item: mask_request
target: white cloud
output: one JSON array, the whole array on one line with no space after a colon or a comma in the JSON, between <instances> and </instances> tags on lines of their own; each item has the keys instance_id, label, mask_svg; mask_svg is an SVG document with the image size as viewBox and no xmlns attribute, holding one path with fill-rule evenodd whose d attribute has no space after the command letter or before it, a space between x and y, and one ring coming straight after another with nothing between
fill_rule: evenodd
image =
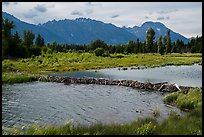
<instances>
[{"instance_id":1,"label":"white cloud","mask_svg":"<svg viewBox=\"0 0 204 137\"><path fill-rule=\"evenodd\" d=\"M71 12L71 15L83 15L83 13L79 11L75 10Z\"/></svg>"},{"instance_id":2,"label":"white cloud","mask_svg":"<svg viewBox=\"0 0 204 137\"><path fill-rule=\"evenodd\" d=\"M115 25L120 27L125 26L131 27L137 25L141 25L147 21L158 21L159 16L165 18L159 21L174 31L179 33L187 37L198 35L202 35L202 2L19 2L16 4L12 3L2 4L2 10L11 14L12 14L18 18L29 23L34 23L36 24L45 22L53 19L57 20L66 19L74 19L79 16L82 16L86 18L90 18L102 21L106 23L111 23ZM38 11L47 11L45 12L40 12L36 13L35 7L37 7ZM113 18L115 14L118 17ZM74 13L74 16L69 13Z\"/></svg>"},{"instance_id":3,"label":"white cloud","mask_svg":"<svg viewBox=\"0 0 204 137\"><path fill-rule=\"evenodd\" d=\"M94 12L93 11L92 9L87 9L85 10L86 14L90 14Z\"/></svg>"},{"instance_id":4,"label":"white cloud","mask_svg":"<svg viewBox=\"0 0 204 137\"><path fill-rule=\"evenodd\" d=\"M2 2L2 5L5 6L9 6L10 4L10 2Z\"/></svg>"},{"instance_id":5,"label":"white cloud","mask_svg":"<svg viewBox=\"0 0 204 137\"><path fill-rule=\"evenodd\" d=\"M33 19L36 15L37 17L37 13L35 12L31 9L30 8L29 12L24 13L25 18Z\"/></svg>"},{"instance_id":6,"label":"white cloud","mask_svg":"<svg viewBox=\"0 0 204 137\"><path fill-rule=\"evenodd\" d=\"M47 10L46 6L43 4L42 5L38 5L34 7L35 9L36 10L40 12L46 12Z\"/></svg>"}]
</instances>

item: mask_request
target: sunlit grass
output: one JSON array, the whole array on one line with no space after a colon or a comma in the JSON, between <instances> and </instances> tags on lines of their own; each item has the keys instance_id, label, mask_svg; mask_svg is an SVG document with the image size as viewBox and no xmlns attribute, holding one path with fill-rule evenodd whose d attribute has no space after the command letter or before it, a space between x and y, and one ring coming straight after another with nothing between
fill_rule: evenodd
<instances>
[{"instance_id":1,"label":"sunlit grass","mask_svg":"<svg viewBox=\"0 0 204 137\"><path fill-rule=\"evenodd\" d=\"M115 67L119 67L123 68L135 66L156 67L170 65L190 65L195 63L202 64L202 54L190 54L192 53L184 54L170 54L166 55L154 54L131 54L127 55L121 54L112 54L108 57L104 57L96 56L92 53L54 53L50 54L44 54L30 58L24 59L20 59L16 61L10 60L2 60L2 73L9 72L15 72L10 74L11 75L18 71L19 72L23 72L23 74L41 74L58 73L62 73L74 71L93 69L111 68ZM2 77L2 81L9 81L3 79L6 77Z\"/></svg>"},{"instance_id":2,"label":"sunlit grass","mask_svg":"<svg viewBox=\"0 0 204 137\"><path fill-rule=\"evenodd\" d=\"M193 88L189 90L188 93L185 93L180 91L174 92L169 94L164 97L164 102L170 104L174 104L181 109L186 110L191 110L198 107L202 106L202 90L199 88Z\"/></svg>"},{"instance_id":3,"label":"sunlit grass","mask_svg":"<svg viewBox=\"0 0 204 137\"><path fill-rule=\"evenodd\" d=\"M21 59L17 61L5 60L2 63L2 68L3 72L8 71L23 71L29 73L45 73L47 70L48 74L51 70L52 72L65 71L72 71L91 69L103 68L118 67L141 66L146 66L150 67L154 66L175 65L189 64L200 63L202 62L202 58L201 54L196 54L196 56L193 54L181 54L183 55L178 54L177 56L173 54L169 55L162 56L158 54L135 54L125 55L124 54L122 58L104 57L100 57L96 56L92 53L54 53L50 54L45 54L31 58L25 59ZM112 56L118 56L113 54Z\"/></svg>"},{"instance_id":4,"label":"sunlit grass","mask_svg":"<svg viewBox=\"0 0 204 137\"><path fill-rule=\"evenodd\" d=\"M35 81L39 80L38 79L38 77L33 75L22 74L14 73L2 73L2 81L3 85L5 83L9 84L18 83L28 82Z\"/></svg>"},{"instance_id":5,"label":"sunlit grass","mask_svg":"<svg viewBox=\"0 0 204 137\"><path fill-rule=\"evenodd\" d=\"M180 116L173 112L170 114L169 118L163 121L161 125L160 123L156 128L157 133L161 135L202 135L202 109L203 108L199 107L194 110L193 110L187 114L183 117Z\"/></svg>"},{"instance_id":6,"label":"sunlit grass","mask_svg":"<svg viewBox=\"0 0 204 137\"><path fill-rule=\"evenodd\" d=\"M127 135L132 135L136 134L141 135L149 135L153 134L156 127L155 125L157 124L155 119L149 118L145 118L147 119L139 119L130 123L122 124L118 124L114 123L106 125L101 123L97 123L92 125L87 126L85 125L82 126L72 120L67 121L63 126L52 126L40 127L39 125L35 124L32 125L28 127L26 127L27 129L22 131L22 127L16 127L8 129L7 133L5 130L5 127L1 128L3 129L3 134L16 135L22 134L25 135Z\"/></svg>"}]
</instances>

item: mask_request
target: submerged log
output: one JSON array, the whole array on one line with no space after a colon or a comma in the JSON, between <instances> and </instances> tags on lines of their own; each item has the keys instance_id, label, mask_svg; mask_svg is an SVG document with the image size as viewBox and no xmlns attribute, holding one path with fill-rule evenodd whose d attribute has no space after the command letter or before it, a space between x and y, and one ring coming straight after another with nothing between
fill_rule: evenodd
<instances>
[{"instance_id":1,"label":"submerged log","mask_svg":"<svg viewBox=\"0 0 204 137\"><path fill-rule=\"evenodd\" d=\"M185 93L187 93L191 87L183 86L178 86L178 85L174 83L175 84L168 84L168 82L158 83L151 83L149 82L145 83L134 80L117 80L113 79L95 78L88 78L90 77L82 78L66 77L52 76L47 76L46 81L51 82L64 83L65 85L74 84L91 84L108 85L112 85L125 86L140 89L150 90L166 92L182 91ZM42 79L40 78L37 80L41 81Z\"/></svg>"}]
</instances>

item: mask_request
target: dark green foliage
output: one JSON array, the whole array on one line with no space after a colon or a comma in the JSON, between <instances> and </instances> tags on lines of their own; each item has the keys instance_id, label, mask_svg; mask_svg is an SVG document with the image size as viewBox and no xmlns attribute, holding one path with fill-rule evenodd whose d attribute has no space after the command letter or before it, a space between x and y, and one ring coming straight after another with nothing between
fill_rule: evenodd
<instances>
[{"instance_id":1,"label":"dark green foliage","mask_svg":"<svg viewBox=\"0 0 204 137\"><path fill-rule=\"evenodd\" d=\"M129 53L135 53L136 49L136 43L132 41L129 41L126 47L126 52Z\"/></svg>"},{"instance_id":2,"label":"dark green foliage","mask_svg":"<svg viewBox=\"0 0 204 137\"><path fill-rule=\"evenodd\" d=\"M26 31L24 31L23 36L23 43L25 46L30 47L32 44L33 46L33 41L35 37L35 36L32 31L28 30Z\"/></svg>"},{"instance_id":3,"label":"dark green foliage","mask_svg":"<svg viewBox=\"0 0 204 137\"><path fill-rule=\"evenodd\" d=\"M163 44L162 41L162 37L161 34L158 38L157 42L158 50L158 54L159 52L162 56L164 53L164 49L165 49Z\"/></svg>"},{"instance_id":4,"label":"dark green foliage","mask_svg":"<svg viewBox=\"0 0 204 137\"><path fill-rule=\"evenodd\" d=\"M6 57L10 57L12 52L12 41L11 28L12 30L15 26L12 20L10 23L8 19L2 19L2 59L4 59Z\"/></svg>"},{"instance_id":5,"label":"dark green foliage","mask_svg":"<svg viewBox=\"0 0 204 137\"><path fill-rule=\"evenodd\" d=\"M167 41L166 42L166 51L167 53L171 53L172 48L170 34L170 30L168 29L166 33L166 37Z\"/></svg>"},{"instance_id":6,"label":"dark green foliage","mask_svg":"<svg viewBox=\"0 0 204 137\"><path fill-rule=\"evenodd\" d=\"M2 19L2 28L5 38L7 38L11 37L11 28L12 30L15 26L12 20L10 23L9 21L6 17L6 19Z\"/></svg>"},{"instance_id":7,"label":"dark green foliage","mask_svg":"<svg viewBox=\"0 0 204 137\"><path fill-rule=\"evenodd\" d=\"M153 51L153 45L155 37L155 33L153 29L151 28L150 27L147 31L146 38L146 48L145 49L147 53L152 53Z\"/></svg>"},{"instance_id":8,"label":"dark green foliage","mask_svg":"<svg viewBox=\"0 0 204 137\"><path fill-rule=\"evenodd\" d=\"M94 50L95 55L98 56L103 56L105 52L103 48L98 48Z\"/></svg>"},{"instance_id":9,"label":"dark green foliage","mask_svg":"<svg viewBox=\"0 0 204 137\"><path fill-rule=\"evenodd\" d=\"M99 40L94 40L96 41L92 41L89 46L89 50L92 50L93 51L98 48L102 48L106 50L108 48L107 44L103 41Z\"/></svg>"},{"instance_id":10,"label":"dark green foliage","mask_svg":"<svg viewBox=\"0 0 204 137\"><path fill-rule=\"evenodd\" d=\"M44 38L42 37L41 36L39 33L36 39L36 43L35 41L36 46L42 47L43 45L44 47Z\"/></svg>"},{"instance_id":11,"label":"dark green foliage","mask_svg":"<svg viewBox=\"0 0 204 137\"><path fill-rule=\"evenodd\" d=\"M200 37L196 36L198 37L192 39L188 44L187 47L188 45L188 50L191 49L189 50L193 53L202 53L202 36Z\"/></svg>"},{"instance_id":12,"label":"dark green foliage","mask_svg":"<svg viewBox=\"0 0 204 137\"><path fill-rule=\"evenodd\" d=\"M29 57L33 56L31 55L37 56L41 54L41 48L37 46L38 47L31 46L29 49Z\"/></svg>"},{"instance_id":13,"label":"dark green foliage","mask_svg":"<svg viewBox=\"0 0 204 137\"><path fill-rule=\"evenodd\" d=\"M167 36L164 36L162 40L162 41L163 46L162 44L164 51L165 55L167 52L167 48L166 50L167 44Z\"/></svg>"}]
</instances>

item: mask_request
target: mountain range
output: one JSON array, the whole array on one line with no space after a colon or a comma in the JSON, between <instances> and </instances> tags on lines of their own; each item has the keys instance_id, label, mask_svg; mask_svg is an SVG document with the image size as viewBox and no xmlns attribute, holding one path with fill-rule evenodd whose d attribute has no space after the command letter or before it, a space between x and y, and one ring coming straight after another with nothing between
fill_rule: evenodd
<instances>
[{"instance_id":1,"label":"mountain range","mask_svg":"<svg viewBox=\"0 0 204 137\"><path fill-rule=\"evenodd\" d=\"M12 30L12 34L13 33L17 30L19 34L22 39L24 29L25 30L31 30L35 35L36 37L39 33L44 39L46 44L47 43L51 43L55 41L58 43L67 44L89 44L91 41L99 39L102 40L108 44L126 44L131 40L136 41L137 37L142 42L144 42L146 35L147 29L151 27L152 28L154 29L155 33L155 41L156 41L159 35L165 36L166 32L168 28L163 24L159 22L152 22L150 21L146 22L139 27L138 26L130 27L118 27L110 23L104 23L104 22L88 18L65 19L63 20L56 21L56 20L49 21L43 24L40 24L36 25L24 22L10 14L2 11L2 15L3 19L8 18L8 20L13 21L16 27ZM170 29L170 33L171 39L172 41L176 41L177 39L181 40L185 43L187 43L190 39L187 38L178 33L177 33Z\"/></svg>"}]
</instances>

